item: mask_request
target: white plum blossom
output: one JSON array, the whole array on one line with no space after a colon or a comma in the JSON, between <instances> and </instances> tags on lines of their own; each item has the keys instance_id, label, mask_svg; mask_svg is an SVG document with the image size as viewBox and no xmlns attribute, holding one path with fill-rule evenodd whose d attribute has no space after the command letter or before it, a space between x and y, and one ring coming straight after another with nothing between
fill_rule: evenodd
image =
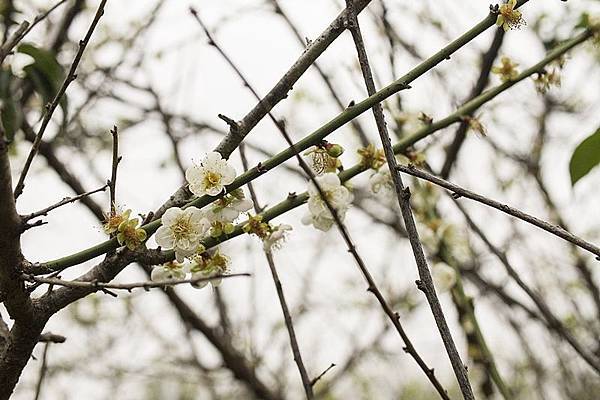
<instances>
[{"instance_id":1,"label":"white plum blossom","mask_svg":"<svg viewBox=\"0 0 600 400\"><path fill-rule=\"evenodd\" d=\"M228 257L221 253L219 249L206 251L193 257L192 265L190 269L192 273L191 279L209 278L215 276L220 276L226 274L228 271L230 260ZM218 287L222 281L222 277L193 283L192 286L199 289L205 287L210 282L213 287Z\"/></svg>"},{"instance_id":2,"label":"white plum blossom","mask_svg":"<svg viewBox=\"0 0 600 400\"><path fill-rule=\"evenodd\" d=\"M205 214L211 225L209 234L213 237L220 237L223 233L227 234L231 234L235 228L233 222L239 217L240 213L250 210L253 206L252 200L245 198L242 189L236 189L236 190L226 195L209 205Z\"/></svg>"},{"instance_id":3,"label":"white plum blossom","mask_svg":"<svg viewBox=\"0 0 600 400\"><path fill-rule=\"evenodd\" d=\"M292 226L285 224L280 224L280 225L273 227L270 234L263 240L263 247L265 251L271 251L274 249L279 249L287 236L287 232L292 230Z\"/></svg>"},{"instance_id":4,"label":"white plum blossom","mask_svg":"<svg viewBox=\"0 0 600 400\"><path fill-rule=\"evenodd\" d=\"M383 166L369 178L369 184L371 192L375 194L378 194L385 198L391 198L395 193L395 189L393 181L387 164Z\"/></svg>"},{"instance_id":5,"label":"white plum blossom","mask_svg":"<svg viewBox=\"0 0 600 400\"><path fill-rule=\"evenodd\" d=\"M436 290L441 293L451 290L456 283L457 279L456 272L454 268L444 263L440 262L432 265L432 276Z\"/></svg>"},{"instance_id":6,"label":"white plum blossom","mask_svg":"<svg viewBox=\"0 0 600 400\"><path fill-rule=\"evenodd\" d=\"M245 198L243 191L240 188L232 193L212 203L207 209L206 216L210 222L233 222L239 217L240 213L248 211L253 207L253 201L249 199Z\"/></svg>"},{"instance_id":7,"label":"white plum blossom","mask_svg":"<svg viewBox=\"0 0 600 400\"><path fill-rule=\"evenodd\" d=\"M173 261L165 264L154 267L151 273L151 281L161 281L179 279L185 279L188 270L187 265Z\"/></svg>"},{"instance_id":8,"label":"white plum blossom","mask_svg":"<svg viewBox=\"0 0 600 400\"><path fill-rule=\"evenodd\" d=\"M210 223L201 210L193 206L185 209L174 207L169 208L162 217L162 226L156 231L156 243L164 249L174 249L177 261L182 263L184 258L195 254L201 244L200 242L209 228Z\"/></svg>"},{"instance_id":9,"label":"white plum blossom","mask_svg":"<svg viewBox=\"0 0 600 400\"><path fill-rule=\"evenodd\" d=\"M334 173L327 173L315 178L330 205L336 210L341 221L343 219L353 199L353 195L346 187L342 185L338 176ZM308 188L309 197L308 202L308 209L309 213L302 218L302 223L306 225L312 224L315 228L323 231L327 231L331 228L335 221L326 204L320 196L317 187L310 181Z\"/></svg>"},{"instance_id":10,"label":"white plum blossom","mask_svg":"<svg viewBox=\"0 0 600 400\"><path fill-rule=\"evenodd\" d=\"M186 170L185 177L189 184L190 191L194 194L198 196L206 195L215 196L219 194L224 190L225 186L231 184L234 180L236 176L236 170L228 164L227 160L222 158L221 154L213 151L208 153L199 165L193 165Z\"/></svg>"}]
</instances>

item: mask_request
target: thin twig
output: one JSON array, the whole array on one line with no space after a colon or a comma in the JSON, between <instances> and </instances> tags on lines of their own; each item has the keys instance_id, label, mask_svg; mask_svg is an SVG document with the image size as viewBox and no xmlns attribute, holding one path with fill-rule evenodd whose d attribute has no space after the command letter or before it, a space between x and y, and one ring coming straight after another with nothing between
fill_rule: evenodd
<instances>
[{"instance_id":1,"label":"thin twig","mask_svg":"<svg viewBox=\"0 0 600 400\"><path fill-rule=\"evenodd\" d=\"M113 146L112 147L112 160L111 177L108 183L110 195L110 205L111 215L115 215L116 211L116 185L118 165L122 158L118 154L118 146L119 148L118 139L118 129L116 125L114 125L110 132L111 133Z\"/></svg>"},{"instance_id":2,"label":"thin twig","mask_svg":"<svg viewBox=\"0 0 600 400\"><path fill-rule=\"evenodd\" d=\"M437 295L415 223L410 204L410 190L404 187L401 176L396 170L397 163L389 134L387 130L382 107L380 103L376 103L372 108L381 141L394 185L397 198L419 273L420 281L417 281L417 286L426 296L457 379L463 396L465 400L474 400L473 392L468 378L466 369L457 350ZM369 96L375 94L376 90L358 20L353 8L353 0L347 0L348 18L348 23L356 48L360 65ZM441 395L445 394L436 386Z\"/></svg>"},{"instance_id":3,"label":"thin twig","mask_svg":"<svg viewBox=\"0 0 600 400\"><path fill-rule=\"evenodd\" d=\"M291 314L289 310L283 289L275 264L273 256L271 251L263 248L264 252L272 277L282 311L292 350L293 358L299 371L307 399L314 399L314 394L309 376L303 361L296 335ZM253 201L253 207L257 215L261 210L257 196L252 183L248 184L250 194ZM239 148L241 160L244 170L248 170L249 166L245 153L245 147L242 142Z\"/></svg>"},{"instance_id":4,"label":"thin twig","mask_svg":"<svg viewBox=\"0 0 600 400\"><path fill-rule=\"evenodd\" d=\"M335 365L337 364L331 363L329 367L328 367L320 374L316 377L311 380L310 384L313 386L328 372L333 368L337 366Z\"/></svg>"},{"instance_id":5,"label":"thin twig","mask_svg":"<svg viewBox=\"0 0 600 400\"><path fill-rule=\"evenodd\" d=\"M29 282L76 288L82 288L102 290L108 289L113 290L123 290L130 291L134 289L141 288L148 290L152 288L160 288L177 285L186 284L196 284L202 282L208 282L214 279L224 279L236 277L251 277L250 273L235 273L237 274L218 275L207 277L188 279L174 279L158 281L148 281L128 283L122 284L87 281L83 281L73 280L69 281L56 278L48 278L30 275L31 274L23 274L22 279Z\"/></svg>"},{"instance_id":6,"label":"thin twig","mask_svg":"<svg viewBox=\"0 0 600 400\"><path fill-rule=\"evenodd\" d=\"M83 40L79 41L79 48L68 73L61 87L51 102L45 108L44 116L42 122L24 166L14 191L14 198L18 198L23 191L25 184L24 182L33 160L37 153L44 133L50 121L55 110L58 106L68 87L76 78L76 70L91 36L104 12L104 6L108 0L102 0L98 8L94 18Z\"/></svg>"},{"instance_id":7,"label":"thin twig","mask_svg":"<svg viewBox=\"0 0 600 400\"><path fill-rule=\"evenodd\" d=\"M592 253L600 260L600 248L574 235L562 228L530 215L507 205L470 191L456 185L426 172L417 169L413 166L406 166L398 165L397 170L430 182L447 189L454 193L453 197L457 198L464 197L489 206L538 227L575 245Z\"/></svg>"},{"instance_id":8,"label":"thin twig","mask_svg":"<svg viewBox=\"0 0 600 400\"><path fill-rule=\"evenodd\" d=\"M469 96L470 100L482 94L488 84L491 70L504 40L505 32L503 29L497 29L489 49L481 56L481 64L479 77ZM464 118L457 129L453 140L446 150L446 155L443 166L439 175L446 179L449 177L453 166L458 158L458 154L465 140L469 126L468 119Z\"/></svg>"},{"instance_id":9,"label":"thin twig","mask_svg":"<svg viewBox=\"0 0 600 400\"><path fill-rule=\"evenodd\" d=\"M47 365L48 351L51 345L51 342L45 342L42 358L39 375L36 387L36 390L34 399L36 400L40 399L40 397L42 386L47 370Z\"/></svg>"},{"instance_id":10,"label":"thin twig","mask_svg":"<svg viewBox=\"0 0 600 400\"><path fill-rule=\"evenodd\" d=\"M56 4L46 11L40 14L35 17L32 23L25 21L21 23L19 27L7 41L0 49L0 64L2 64L7 55L11 52L14 47L23 40L26 35L40 22L61 5L65 3L68 0L61 0Z\"/></svg>"},{"instance_id":11,"label":"thin twig","mask_svg":"<svg viewBox=\"0 0 600 400\"><path fill-rule=\"evenodd\" d=\"M47 216L49 212L62 206L71 203L73 203L86 197L96 193L105 191L108 186L107 183L101 187L91 191L83 193L79 195L70 197L65 197L60 201L56 203L41 210L22 216L22 220L25 222L35 218L43 216Z\"/></svg>"},{"instance_id":12,"label":"thin twig","mask_svg":"<svg viewBox=\"0 0 600 400\"><path fill-rule=\"evenodd\" d=\"M77 194L82 194L87 192L82 183L76 175L71 173L67 165L60 160L51 142L42 140L39 147L39 153L45 158L48 165L59 175L60 179L64 182ZM81 201L90 211L95 217L101 221L104 221L104 213L102 207L90 197L83 197ZM31 142L35 140L36 134L30 125L24 120L21 126L25 136L25 139Z\"/></svg>"},{"instance_id":13,"label":"thin twig","mask_svg":"<svg viewBox=\"0 0 600 400\"><path fill-rule=\"evenodd\" d=\"M516 270L509 261L507 255L494 246L479 226L475 223L461 204L454 198L454 202L465 218L469 226L485 244L491 252L495 255L505 268L506 272L529 297L533 301L551 329L570 344L573 349L600 375L600 360L591 353L586 350L568 330L558 317L556 317L549 307L543 300L539 294L535 292L521 279Z\"/></svg>"},{"instance_id":14,"label":"thin twig","mask_svg":"<svg viewBox=\"0 0 600 400\"><path fill-rule=\"evenodd\" d=\"M334 101L340 110L342 111L346 108L344 103L336 91L330 78L320 66L320 65L316 59L312 66L320 76ZM278 0L271 0L276 14L280 15L292 31L298 42L304 47L306 47L306 43L298 29L287 14L281 7ZM363 146L367 146L369 142L368 138L358 119L355 119L349 122L355 131L360 141Z\"/></svg>"}]
</instances>

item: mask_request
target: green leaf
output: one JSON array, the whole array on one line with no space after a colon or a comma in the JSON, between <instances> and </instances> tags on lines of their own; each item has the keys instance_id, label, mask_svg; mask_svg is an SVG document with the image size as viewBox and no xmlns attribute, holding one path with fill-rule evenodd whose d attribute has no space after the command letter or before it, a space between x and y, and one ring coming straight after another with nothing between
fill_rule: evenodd
<instances>
[{"instance_id":1,"label":"green leaf","mask_svg":"<svg viewBox=\"0 0 600 400\"><path fill-rule=\"evenodd\" d=\"M20 53L26 54L30 56L34 59L33 63L23 68L26 79L30 80L38 93L42 96L44 103L46 104L52 101L63 83L65 78L65 73L62 67L57 61L54 53L45 49L36 47L28 43L20 44L17 50ZM61 98L60 105L65 115L67 110L67 100L66 95Z\"/></svg>"},{"instance_id":2,"label":"green leaf","mask_svg":"<svg viewBox=\"0 0 600 400\"><path fill-rule=\"evenodd\" d=\"M64 78L64 72L62 67L57 61L53 52L40 48L38 48L33 45L28 43L20 44L17 50L19 52L31 56L34 60L33 66L47 77L56 87L60 87Z\"/></svg>"},{"instance_id":3,"label":"green leaf","mask_svg":"<svg viewBox=\"0 0 600 400\"><path fill-rule=\"evenodd\" d=\"M6 139L9 143L13 141L16 132L19 128L21 123L21 112L18 108L11 90L11 84L14 77L9 69L0 69L0 122Z\"/></svg>"},{"instance_id":4,"label":"green leaf","mask_svg":"<svg viewBox=\"0 0 600 400\"><path fill-rule=\"evenodd\" d=\"M600 163L600 127L599 129L580 143L574 151L570 161L569 167L572 185L573 185L587 174L596 166Z\"/></svg>"}]
</instances>

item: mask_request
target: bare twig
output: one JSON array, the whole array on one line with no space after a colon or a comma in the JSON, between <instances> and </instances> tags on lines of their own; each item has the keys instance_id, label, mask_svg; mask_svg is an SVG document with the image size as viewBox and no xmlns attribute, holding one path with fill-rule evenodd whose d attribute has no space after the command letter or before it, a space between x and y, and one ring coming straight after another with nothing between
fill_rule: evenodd
<instances>
[{"instance_id":1,"label":"bare twig","mask_svg":"<svg viewBox=\"0 0 600 400\"><path fill-rule=\"evenodd\" d=\"M116 212L116 185L118 165L121 161L122 157L118 155L119 151L118 150L118 129L116 125L110 131L112 138L112 160L111 177L108 183L110 195L110 205L111 215L114 215Z\"/></svg>"},{"instance_id":2,"label":"bare twig","mask_svg":"<svg viewBox=\"0 0 600 400\"><path fill-rule=\"evenodd\" d=\"M51 342L45 342L40 369L38 380L36 386L36 390L34 399L36 400L40 399L41 391L43 383L47 370L47 365L48 351L51 345Z\"/></svg>"},{"instance_id":3,"label":"bare twig","mask_svg":"<svg viewBox=\"0 0 600 400\"><path fill-rule=\"evenodd\" d=\"M438 298L420 240L410 205L410 190L404 187L401 176L396 170L397 163L389 134L386 125L381 104L377 103L372 108L378 130L394 185L398 201L418 269L420 279L417 283L417 287L424 292L430 306L462 393L465 400L474 400L473 392L468 378L466 369L457 350ZM356 13L354 11L352 0L346 0L349 30L352 34L362 72L369 96L373 95L376 90Z\"/></svg>"},{"instance_id":4,"label":"bare twig","mask_svg":"<svg viewBox=\"0 0 600 400\"><path fill-rule=\"evenodd\" d=\"M529 297L534 302L541 314L547 322L549 328L555 332L568 343L599 375L600 373L600 360L591 353L587 351L569 331L561 321L551 310L538 293L534 292L521 278L504 253L491 243L480 227L474 222L461 204L455 198L454 202L465 218L470 228L484 243L489 250L495 255L505 268L506 272Z\"/></svg>"},{"instance_id":5,"label":"bare twig","mask_svg":"<svg viewBox=\"0 0 600 400\"><path fill-rule=\"evenodd\" d=\"M211 277L206 277L190 279L174 279L159 281L149 281L120 284L114 284L95 281L89 281L73 280L69 281L56 278L48 278L24 274L22 275L22 279L29 282L40 283L75 288L83 288L99 290L121 290L132 291L133 289L142 288L146 290L153 288L162 288L167 286L171 286L185 284L196 284L202 282L208 282L214 279L224 279L236 277L248 277L252 275L248 273L237 273L235 274L219 275Z\"/></svg>"},{"instance_id":6,"label":"bare twig","mask_svg":"<svg viewBox=\"0 0 600 400\"><path fill-rule=\"evenodd\" d=\"M39 147L39 152L46 160L49 166L53 169L63 182L73 190L78 195L83 194L87 192L82 183L76 175L70 171L66 164L58 157L51 142L41 140ZM90 197L85 196L81 198L81 203L85 205L96 218L100 221L104 221L104 213L102 207ZM30 125L25 121L23 121L22 128L25 135L25 139L31 142L35 140L36 134Z\"/></svg>"},{"instance_id":7,"label":"bare twig","mask_svg":"<svg viewBox=\"0 0 600 400\"><path fill-rule=\"evenodd\" d=\"M66 341L66 337L61 335L55 334L51 332L46 332L41 334L38 340L38 342L45 343L63 343Z\"/></svg>"},{"instance_id":8,"label":"bare twig","mask_svg":"<svg viewBox=\"0 0 600 400\"><path fill-rule=\"evenodd\" d=\"M105 191L108 186L107 183L101 187L94 190L77 195L78 196L66 197L60 201L41 210L22 216L22 220L25 222L35 218L43 216L47 216L49 212L62 206L71 203L73 203L93 194Z\"/></svg>"},{"instance_id":9,"label":"bare twig","mask_svg":"<svg viewBox=\"0 0 600 400\"><path fill-rule=\"evenodd\" d=\"M312 387L313 385L305 368L296 335L291 314L283 291L283 287L278 274L272 252L263 248L272 277L282 311L291 346L293 357L299 371L303 385L305 393L307 399L314 399L314 395ZM248 184L256 215L260 213L260 207L258 199L252 183ZM248 170L249 166L246 158L244 145L242 143L239 148L242 162L244 170Z\"/></svg>"},{"instance_id":10,"label":"bare twig","mask_svg":"<svg viewBox=\"0 0 600 400\"><path fill-rule=\"evenodd\" d=\"M44 115L42 122L24 166L14 191L14 198L18 198L23 191L25 183L25 179L30 168L34 158L38 151L44 133L50 121L55 110L58 106L70 83L76 79L76 70L91 36L104 12L104 8L107 0L102 0L98 8L94 18L83 40L79 41L79 48L68 73L61 87L51 102L46 106Z\"/></svg>"},{"instance_id":11,"label":"bare twig","mask_svg":"<svg viewBox=\"0 0 600 400\"><path fill-rule=\"evenodd\" d=\"M489 206L538 227L575 245L592 253L600 260L600 248L574 235L560 227L549 223L519 210L465 189L421 170L416 169L414 166L406 166L398 165L398 170L418 178L423 179L442 187L446 188L454 193L453 197L457 198L464 197Z\"/></svg>"},{"instance_id":12,"label":"bare twig","mask_svg":"<svg viewBox=\"0 0 600 400\"><path fill-rule=\"evenodd\" d=\"M46 11L40 14L35 17L32 23L27 22L29 21L24 21L13 34L2 46L0 49L0 64L2 64L7 55L11 52L14 47L23 40L26 35L40 22L61 5L65 3L68 0L61 0L56 4Z\"/></svg>"},{"instance_id":13,"label":"bare twig","mask_svg":"<svg viewBox=\"0 0 600 400\"><path fill-rule=\"evenodd\" d=\"M316 377L311 380L310 384L313 386L328 372L337 365L333 363L331 363L329 367L328 367L320 374Z\"/></svg>"}]
</instances>

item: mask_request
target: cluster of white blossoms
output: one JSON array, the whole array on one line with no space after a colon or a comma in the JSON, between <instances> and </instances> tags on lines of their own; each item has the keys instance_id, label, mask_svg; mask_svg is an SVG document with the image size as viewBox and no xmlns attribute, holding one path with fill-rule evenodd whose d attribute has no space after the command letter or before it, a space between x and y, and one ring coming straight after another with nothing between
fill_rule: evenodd
<instances>
[{"instance_id":1,"label":"cluster of white blossoms","mask_svg":"<svg viewBox=\"0 0 600 400\"><path fill-rule=\"evenodd\" d=\"M341 221L343 220L348 209L353 199L353 196L349 189L343 186L338 176L334 173L326 173L315 178L327 201L336 212ZM321 197L317 188L312 181L308 187L309 200L308 198L308 213L302 219L302 223L306 225L312 225L317 229L323 231L327 231L332 227L335 222L334 218L325 202Z\"/></svg>"},{"instance_id":2,"label":"cluster of white blossoms","mask_svg":"<svg viewBox=\"0 0 600 400\"><path fill-rule=\"evenodd\" d=\"M216 200L203 209L191 206L185 208L173 207L166 210L161 219L162 224L156 232L155 238L158 245L164 250L174 250L176 261L155 267L151 274L151 280L158 281L176 279L184 279L191 272L191 280L221 275L227 272L230 258L220 253L219 249L206 250L202 242L207 238L230 234L234 231L234 223L239 218L241 213L248 211L253 205L252 200L246 199L242 189L237 189ZM207 195L214 196L220 195L224 191L226 186L232 183L236 176L235 169L216 151L207 154L200 164L191 166L185 173L191 192L197 196ZM203 281L193 286L202 288L209 282ZM217 285L216 279L212 284Z\"/></svg>"},{"instance_id":3,"label":"cluster of white blossoms","mask_svg":"<svg viewBox=\"0 0 600 400\"><path fill-rule=\"evenodd\" d=\"M279 249L286 240L288 232L292 230L292 226L286 224L272 225L266 222L263 222L263 217L259 214L254 216L250 216L246 224L242 228L243 231L249 234L253 234L260 238L263 242L263 247L264 251L268 252Z\"/></svg>"},{"instance_id":4,"label":"cluster of white blossoms","mask_svg":"<svg viewBox=\"0 0 600 400\"><path fill-rule=\"evenodd\" d=\"M212 203L208 208L206 212L206 216L210 223L210 235L214 237L219 237L224 233L229 234L233 232L234 228L233 222L238 218L241 213L249 211L253 206L252 200L246 198L242 189L236 189L236 190L226 195Z\"/></svg>"}]
</instances>

